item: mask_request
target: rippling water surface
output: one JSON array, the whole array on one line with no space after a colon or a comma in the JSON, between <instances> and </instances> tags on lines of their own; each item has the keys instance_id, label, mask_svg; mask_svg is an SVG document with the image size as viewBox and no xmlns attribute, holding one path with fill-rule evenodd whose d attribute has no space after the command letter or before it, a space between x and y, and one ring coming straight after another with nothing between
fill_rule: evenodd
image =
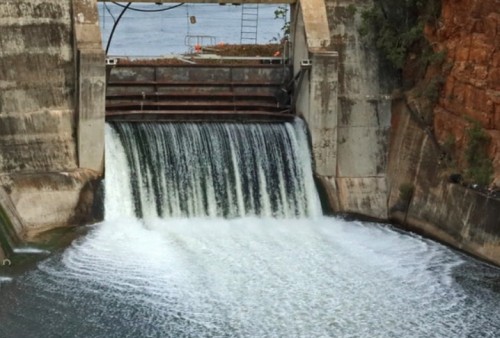
<instances>
[{"instance_id":1,"label":"rippling water surface","mask_svg":"<svg viewBox=\"0 0 500 338\"><path fill-rule=\"evenodd\" d=\"M188 3L168 11L148 13L130 10L126 11L116 28L109 51L110 55L147 56L153 56L191 52L189 44L193 46L199 36L201 45L208 45L222 42L231 44L240 43L241 31L242 6L192 3ZM279 5L266 5L260 4L258 13L257 42L262 45L283 38L284 19L275 19L275 11ZM106 8L103 4L99 4L100 24L104 46L107 44L114 22L121 12L122 8L109 2ZM177 4L165 4L158 6L151 4L144 4L136 3L131 7L140 9L153 10L170 7ZM191 24L190 17L196 17L196 24ZM253 43L245 40L246 43Z\"/></svg>"},{"instance_id":2,"label":"rippling water surface","mask_svg":"<svg viewBox=\"0 0 500 338\"><path fill-rule=\"evenodd\" d=\"M36 268L9 282L0 284L0 337L333 337L498 337L500 333L500 271L460 255L441 245L379 225L345 221L333 218L321 218L305 220L285 220L250 218L227 220L221 219L135 220L129 218L110 221L95 226L87 236L75 242L70 248L43 261Z\"/></svg>"}]
</instances>

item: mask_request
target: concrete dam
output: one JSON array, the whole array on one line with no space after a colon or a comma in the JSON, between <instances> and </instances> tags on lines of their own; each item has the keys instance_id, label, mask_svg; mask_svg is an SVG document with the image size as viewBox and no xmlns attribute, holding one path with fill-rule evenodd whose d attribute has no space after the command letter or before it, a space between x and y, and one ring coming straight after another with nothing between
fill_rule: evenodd
<instances>
[{"instance_id":1,"label":"concrete dam","mask_svg":"<svg viewBox=\"0 0 500 338\"><path fill-rule=\"evenodd\" d=\"M106 72L96 2L78 1L52 2L48 1L28 2L3 4L5 40L3 51L4 89L2 93L2 122L4 138L2 156L3 185L17 211L12 217L20 219L24 229L18 229L21 237L47 229L71 224L93 222L93 190L103 173ZM301 72L305 74L299 88L295 88L294 115L304 118L310 129L315 173L327 190L330 203L334 210L365 214L378 219L387 219L387 189L385 173L390 115L388 94L379 90L361 95L357 93L346 93L349 102L357 102L358 111L376 112L378 118L366 120L354 117L349 121L338 116L339 92L339 57L331 41L330 27L332 11L326 11L329 4L322 1L309 1L294 5L294 32L289 69L263 67L257 72L232 69L228 75L236 78L223 80L221 76L227 71L217 70L218 81L226 81L233 87L240 85L239 89L253 95L250 115L261 115L263 109L270 113L288 109L280 107L265 97L265 88L258 81L267 81L271 97L287 81ZM127 70L121 67L111 69L108 91L108 115L115 114L123 99L112 108L109 100L117 101L115 79L126 81ZM155 91L154 85L147 88L136 88L135 95ZM147 74L134 74L137 87ZM257 93L260 100L267 100L261 108L255 107ZM235 110L234 92L228 102L230 109ZM178 77L183 72L189 72L189 67L177 67ZM372 79L358 79L362 83L377 81L372 72ZM254 87L253 91L245 90L242 85ZM248 102L239 110L249 110ZM259 80L254 74L267 74ZM55 34L47 34L49 28L55 30ZM214 78L213 70L206 78ZM168 97L169 105L173 105L172 97ZM251 74L257 81L252 85ZM186 74L184 80L193 82ZM186 99L179 105L186 107ZM37 208L31 207L36 199ZM219 92L220 98L227 89ZM224 111L220 105L216 111ZM194 102L192 95L187 101ZM129 85L128 93L133 94Z\"/></svg>"},{"instance_id":2,"label":"concrete dam","mask_svg":"<svg viewBox=\"0 0 500 338\"><path fill-rule=\"evenodd\" d=\"M0 3L0 89L0 264L0 296L0 337L31 337L63 335L77 337L146 336L156 337L371 336L497 336L500 330L496 309L500 305L498 268L413 233L402 231L387 223L392 221L493 263L499 264L498 200L446 181L428 187L421 182L435 182L426 165L435 155L425 130L418 129L411 115L394 110L402 101L393 91L395 84L379 65L377 52L360 37L358 30L362 11L373 5L371 1L302 0L285 2L291 5L291 32L285 57L260 57L248 62L166 62L160 59L134 60L106 55L102 45L97 0L25 0ZM47 233L55 236L78 225L72 244L51 252L42 240ZM415 189L407 200L401 193L401 186L411 180Z\"/></svg>"},{"instance_id":3,"label":"concrete dam","mask_svg":"<svg viewBox=\"0 0 500 338\"><path fill-rule=\"evenodd\" d=\"M54 227L95 222L103 217L94 194L103 175L105 106L107 101L108 119L139 118L138 109L150 108L163 117L179 115L195 120L210 108L220 118L237 116L257 120L289 119L295 116L305 119L310 133L314 174L322 188L325 204L332 212L362 215L379 220L392 220L489 260L498 261L497 210L498 201L441 180L430 183L427 172L433 170L432 161L439 162L439 151L433 150L427 134L408 113L392 114L399 104L392 94L394 83L379 69L378 54L358 34L361 12L371 5L371 1L315 1L292 2L290 46L286 66L235 67L171 66L132 67L119 64L106 68L96 1L34 1L6 2L2 4L2 82L0 127L2 131L1 154L1 193L6 202L2 204L17 225L15 231L21 239ZM400 198L400 187L421 185L408 204ZM414 159L419 150L431 146L420 159ZM414 163L425 164L425 170L414 168Z\"/></svg>"}]
</instances>

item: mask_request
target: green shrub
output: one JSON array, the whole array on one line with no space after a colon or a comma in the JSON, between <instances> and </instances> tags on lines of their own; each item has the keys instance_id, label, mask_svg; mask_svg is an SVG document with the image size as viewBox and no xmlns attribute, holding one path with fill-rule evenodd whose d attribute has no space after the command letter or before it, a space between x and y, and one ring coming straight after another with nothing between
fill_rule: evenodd
<instances>
[{"instance_id":1,"label":"green shrub","mask_svg":"<svg viewBox=\"0 0 500 338\"><path fill-rule=\"evenodd\" d=\"M368 36L374 40L376 47L384 58L397 70L401 70L411 48L417 45L428 46L423 33L423 29L426 22L431 22L439 17L441 6L440 7L441 0L380 0L374 2L374 6L370 9L362 12L362 22L359 31L362 36Z\"/></svg>"},{"instance_id":2,"label":"green shrub","mask_svg":"<svg viewBox=\"0 0 500 338\"><path fill-rule=\"evenodd\" d=\"M283 20L283 25L281 28L283 35L281 38L274 38L270 41L278 41L282 39L289 39L290 31L290 22L288 17L289 9L289 5L285 4L277 7L278 8L274 11L275 19Z\"/></svg>"},{"instance_id":3,"label":"green shrub","mask_svg":"<svg viewBox=\"0 0 500 338\"><path fill-rule=\"evenodd\" d=\"M490 137L477 121L472 121L471 128L467 130L468 142L465 152L465 157L468 165L467 174L467 178L474 183L485 186L491 184L493 173L493 167L491 159L488 156L487 150L490 143Z\"/></svg>"},{"instance_id":4,"label":"green shrub","mask_svg":"<svg viewBox=\"0 0 500 338\"><path fill-rule=\"evenodd\" d=\"M346 9L349 16L352 17L356 14L357 10L357 7L353 4L349 4L351 5L348 5Z\"/></svg>"},{"instance_id":5,"label":"green shrub","mask_svg":"<svg viewBox=\"0 0 500 338\"><path fill-rule=\"evenodd\" d=\"M402 183L399 187L399 195L400 201L406 204L409 204L412 197L413 197L414 191L414 185L410 183Z\"/></svg>"},{"instance_id":6,"label":"green shrub","mask_svg":"<svg viewBox=\"0 0 500 338\"><path fill-rule=\"evenodd\" d=\"M433 78L429 82L425 88L422 93L422 95L428 99L431 103L435 104L438 100L445 81L443 77L439 75Z\"/></svg>"}]
</instances>

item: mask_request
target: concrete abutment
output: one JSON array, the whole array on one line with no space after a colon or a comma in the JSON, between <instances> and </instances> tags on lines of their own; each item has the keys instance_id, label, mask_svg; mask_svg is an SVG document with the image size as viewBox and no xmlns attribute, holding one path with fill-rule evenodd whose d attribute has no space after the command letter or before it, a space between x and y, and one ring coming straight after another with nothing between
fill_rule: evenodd
<instances>
[{"instance_id":1,"label":"concrete abutment","mask_svg":"<svg viewBox=\"0 0 500 338\"><path fill-rule=\"evenodd\" d=\"M297 5L293 32L294 46L294 74L309 67L299 89L296 110L308 123L311 135L315 175L322 186L333 212L356 214L382 220L391 220L410 230L419 232L500 266L500 229L499 200L478 191L448 182L446 177L438 175L441 154L435 148L428 136L391 95L395 86L391 76L381 69L376 50L370 41L361 38L358 32L362 11L372 5L372 0L325 0L324 6L313 1L299 1ZM410 201L402 201L401 189L406 184L414 188ZM323 10L326 14L328 30L315 28L325 24ZM406 204L405 210L400 210L402 204Z\"/></svg>"},{"instance_id":2,"label":"concrete abutment","mask_svg":"<svg viewBox=\"0 0 500 338\"><path fill-rule=\"evenodd\" d=\"M330 204L335 212L345 212L363 215L382 220L387 219L387 189L386 168L388 149L388 137L391 117L389 88L381 82L381 77L377 68L378 62L373 48L364 44L359 36L358 29L361 9L356 12L351 12L346 9L352 5L352 1L300 1L297 5L293 34L294 46L294 72L307 71L306 77L298 89L296 110L307 122L311 133L313 154L315 166L314 171L327 192ZM370 1L357 1L356 5L362 8L370 5Z\"/></svg>"},{"instance_id":3,"label":"concrete abutment","mask_svg":"<svg viewBox=\"0 0 500 338\"><path fill-rule=\"evenodd\" d=\"M92 217L76 222L75 214L83 207L82 203L92 203L79 197L88 183L99 181L103 174L104 138L105 59L101 41L96 0L21 0L0 3L0 80L0 185L5 192L1 204L4 210L9 204L19 217L19 226L14 229L18 237L24 239L35 233L52 228L88 222Z\"/></svg>"}]
</instances>

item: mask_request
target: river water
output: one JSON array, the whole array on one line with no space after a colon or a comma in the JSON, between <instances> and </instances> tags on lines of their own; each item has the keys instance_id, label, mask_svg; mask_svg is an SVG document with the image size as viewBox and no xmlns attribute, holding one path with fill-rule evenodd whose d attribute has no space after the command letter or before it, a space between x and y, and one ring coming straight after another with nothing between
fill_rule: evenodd
<instances>
[{"instance_id":1,"label":"river water","mask_svg":"<svg viewBox=\"0 0 500 338\"><path fill-rule=\"evenodd\" d=\"M347 221L338 218L321 216L316 195L310 192L310 164L302 123L272 126L244 125L214 125L208 128L193 124L151 126L147 125L107 126L106 221L92 226L88 234L10 281L0 279L0 337L499 337L500 331L500 270L474 260L432 241L395 230L387 225ZM174 140L192 139L190 149L177 165L181 167L184 160L201 170L192 157L201 157L208 167L217 168L216 164L221 161L230 176L240 175L241 180L232 182L233 190L213 179L199 177L194 179L209 182L200 189L214 193L210 199L217 202L223 195L236 196L240 188L244 199L227 210L241 215L218 216L217 205L209 208L210 200L200 204L206 207L151 208L147 202L137 206L133 199L156 201L162 190L148 191L148 186L159 169L148 169L142 162L163 156L157 153L134 164L130 147L137 147L137 143L122 141L132 139L142 144L154 142L138 130L149 130L153 137L166 130L178 136L169 142L172 149L176 147ZM279 200L272 207L248 208L252 200L245 189L243 164L256 159L299 167L294 173L300 184L290 186L285 194L269 194ZM282 159L276 158L275 150L258 141L274 136L289 140L281 143ZM266 194L260 188L271 186L258 172L251 180L256 196ZM229 153L211 150L211 156L204 156L208 142L218 144L224 140L233 152ZM182 175L167 175L165 188L184 187ZM261 151L247 153L242 138ZM135 187L133 181L134 175L145 178ZM198 192L192 195L202 199L207 194ZM142 219L136 216L137 208L142 208ZM311 207L298 207L299 201Z\"/></svg>"},{"instance_id":2,"label":"river water","mask_svg":"<svg viewBox=\"0 0 500 338\"><path fill-rule=\"evenodd\" d=\"M283 220L264 218L228 219L184 219L139 221L131 219L115 220L96 225L86 237L77 241L69 248L40 263L37 267L0 288L0 337L498 337L500 330L500 272L456 253L438 244L379 225L344 221L334 218Z\"/></svg>"}]
</instances>

